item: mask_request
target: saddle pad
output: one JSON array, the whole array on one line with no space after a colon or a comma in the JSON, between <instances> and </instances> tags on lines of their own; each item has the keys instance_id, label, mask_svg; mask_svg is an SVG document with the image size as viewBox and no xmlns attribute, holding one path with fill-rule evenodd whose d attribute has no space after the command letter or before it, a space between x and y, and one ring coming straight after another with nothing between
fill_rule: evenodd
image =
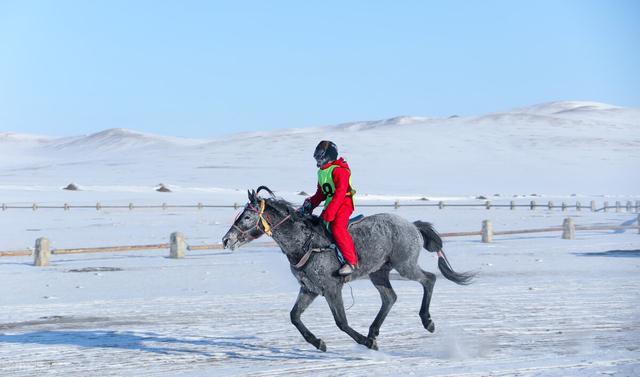
<instances>
[{"instance_id":1,"label":"saddle pad","mask_svg":"<svg viewBox=\"0 0 640 377\"><path fill-rule=\"evenodd\" d=\"M360 214L354 217L350 218L348 225L349 226L356 224L363 220L365 217L364 215Z\"/></svg>"}]
</instances>

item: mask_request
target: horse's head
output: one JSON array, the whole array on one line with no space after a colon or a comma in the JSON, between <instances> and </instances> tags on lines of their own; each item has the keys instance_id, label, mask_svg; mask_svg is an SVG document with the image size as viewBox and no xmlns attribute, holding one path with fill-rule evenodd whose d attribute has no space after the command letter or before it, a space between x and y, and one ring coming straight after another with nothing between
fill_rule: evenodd
<instances>
[{"instance_id":1,"label":"horse's head","mask_svg":"<svg viewBox=\"0 0 640 377\"><path fill-rule=\"evenodd\" d=\"M236 218L231 227L222 239L223 247L233 250L247 243L260 237L265 233L270 235L270 226L264 216L266 208L266 200L259 197L259 192L264 189L273 197L274 193L266 187L262 186L255 190L248 191L248 197L249 201L245 206L243 210Z\"/></svg>"}]
</instances>

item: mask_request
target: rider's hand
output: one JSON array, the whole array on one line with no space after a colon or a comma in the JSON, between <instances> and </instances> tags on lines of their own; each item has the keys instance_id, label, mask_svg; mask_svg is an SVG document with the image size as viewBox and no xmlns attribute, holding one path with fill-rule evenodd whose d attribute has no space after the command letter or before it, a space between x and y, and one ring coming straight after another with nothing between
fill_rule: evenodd
<instances>
[{"instance_id":1,"label":"rider's hand","mask_svg":"<svg viewBox=\"0 0 640 377\"><path fill-rule=\"evenodd\" d=\"M303 215L306 214L311 214L313 210L311 202L307 199L306 199L303 204L300 208L298 208L297 212Z\"/></svg>"}]
</instances>

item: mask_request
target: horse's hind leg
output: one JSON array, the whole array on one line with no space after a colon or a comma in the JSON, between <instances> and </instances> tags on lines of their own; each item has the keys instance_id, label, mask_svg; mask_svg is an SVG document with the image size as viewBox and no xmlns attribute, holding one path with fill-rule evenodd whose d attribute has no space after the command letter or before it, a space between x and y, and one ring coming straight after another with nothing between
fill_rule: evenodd
<instances>
[{"instance_id":1,"label":"horse's hind leg","mask_svg":"<svg viewBox=\"0 0 640 377\"><path fill-rule=\"evenodd\" d=\"M342 284L329 291L325 291L325 297L328 303L338 328L346 333L354 339L358 343L364 345L369 348L377 350L377 345L375 339L368 338L359 333L349 326L348 323L344 307L342 296Z\"/></svg>"},{"instance_id":2,"label":"horse's hind leg","mask_svg":"<svg viewBox=\"0 0 640 377\"><path fill-rule=\"evenodd\" d=\"M290 313L291 321L305 339L305 340L313 345L318 349L326 352L326 346L324 342L308 330L301 320L301 316L302 314L314 300L317 296L317 294L313 293L302 287L301 288L295 304Z\"/></svg>"},{"instance_id":3,"label":"horse's hind leg","mask_svg":"<svg viewBox=\"0 0 640 377\"><path fill-rule=\"evenodd\" d=\"M391 268L389 265L385 265L379 270L369 275L372 282L379 292L381 297L382 305L377 315L369 329L368 338L374 339L379 335L379 331L381 326L396 300L397 297L389 281L389 272Z\"/></svg>"},{"instance_id":4,"label":"horse's hind leg","mask_svg":"<svg viewBox=\"0 0 640 377\"><path fill-rule=\"evenodd\" d=\"M406 263L399 266L393 266L398 271L400 275L410 280L421 282L424 291L422 303L419 313L424 328L431 332L435 332L435 326L430 316L429 309L433 288L437 277L432 273L423 270L416 264L411 265L411 264Z\"/></svg>"}]
</instances>

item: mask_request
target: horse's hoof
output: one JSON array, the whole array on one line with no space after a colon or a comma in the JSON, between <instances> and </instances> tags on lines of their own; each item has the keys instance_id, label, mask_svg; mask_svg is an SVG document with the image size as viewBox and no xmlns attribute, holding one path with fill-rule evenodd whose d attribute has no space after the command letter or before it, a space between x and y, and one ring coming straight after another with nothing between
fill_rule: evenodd
<instances>
[{"instance_id":1,"label":"horse's hoof","mask_svg":"<svg viewBox=\"0 0 640 377\"><path fill-rule=\"evenodd\" d=\"M427 325L425 325L425 329L431 333L434 333L435 329L435 327L434 323L430 318Z\"/></svg>"},{"instance_id":2,"label":"horse's hoof","mask_svg":"<svg viewBox=\"0 0 640 377\"><path fill-rule=\"evenodd\" d=\"M375 338L367 338L366 344L365 345L370 349L378 351L377 341Z\"/></svg>"},{"instance_id":3,"label":"horse's hoof","mask_svg":"<svg viewBox=\"0 0 640 377\"><path fill-rule=\"evenodd\" d=\"M317 343L316 348L322 351L322 352L326 352L327 350L327 349L326 345L324 341L319 339L318 341L318 345Z\"/></svg>"}]
</instances>

